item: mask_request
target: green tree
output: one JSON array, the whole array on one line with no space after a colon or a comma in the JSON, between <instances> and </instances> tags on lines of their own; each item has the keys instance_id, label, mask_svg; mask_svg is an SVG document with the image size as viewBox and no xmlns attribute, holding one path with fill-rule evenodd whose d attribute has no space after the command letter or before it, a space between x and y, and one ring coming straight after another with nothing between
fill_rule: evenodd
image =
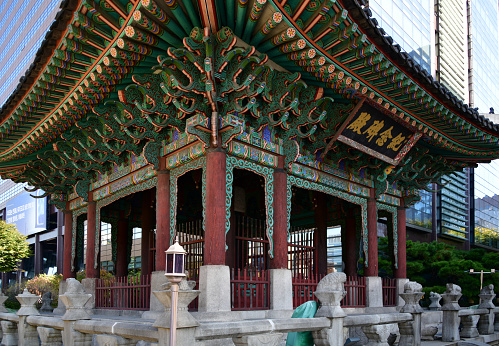
<instances>
[{"instance_id":1,"label":"green tree","mask_svg":"<svg viewBox=\"0 0 499 346\"><path fill-rule=\"evenodd\" d=\"M31 256L31 252L25 236L19 233L15 225L0 221L0 272L7 272L15 270L19 260Z\"/></svg>"}]
</instances>

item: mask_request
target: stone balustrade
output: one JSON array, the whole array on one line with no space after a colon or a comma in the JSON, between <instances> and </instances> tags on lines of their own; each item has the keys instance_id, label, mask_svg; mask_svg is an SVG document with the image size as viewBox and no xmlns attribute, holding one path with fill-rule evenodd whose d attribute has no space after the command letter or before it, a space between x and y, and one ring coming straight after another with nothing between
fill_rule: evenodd
<instances>
[{"instance_id":1,"label":"stone balustrade","mask_svg":"<svg viewBox=\"0 0 499 346\"><path fill-rule=\"evenodd\" d=\"M340 301L345 296L344 285L346 277L343 273L330 273L318 285L315 294L322 303L314 318L288 318L210 322L199 322L188 312L187 305L200 294L189 285L179 291L179 299L177 321L177 344L194 345L225 343L232 341L233 345L280 345L288 332L311 331L316 345L344 346L347 336L346 331L352 328L360 328L367 339L366 345L389 345L389 338L393 338L393 326L398 326L400 338L397 344L408 346L420 346L424 327L421 323L423 311L419 305L419 301L423 294L421 285L408 281L399 297L406 302L399 312L372 314L346 314L340 306ZM154 321L142 319L128 321L92 315L85 305L91 297L77 280L68 279L66 293L60 297L66 307L65 315L41 314L34 308L39 297L25 291L17 297L23 307L15 314L0 311L1 333L1 345L70 345L148 345L152 343L162 346L169 346L171 293L165 289L153 292L165 308L164 313ZM495 296L492 285L486 286L480 293L481 303L478 309L464 309L459 306L460 289L458 285L448 284L447 290L442 296L444 303L440 309L443 316L442 337L454 342L462 338L472 338L492 334L499 330L499 310L492 303ZM459 331L459 322L463 327Z\"/></svg>"}]
</instances>

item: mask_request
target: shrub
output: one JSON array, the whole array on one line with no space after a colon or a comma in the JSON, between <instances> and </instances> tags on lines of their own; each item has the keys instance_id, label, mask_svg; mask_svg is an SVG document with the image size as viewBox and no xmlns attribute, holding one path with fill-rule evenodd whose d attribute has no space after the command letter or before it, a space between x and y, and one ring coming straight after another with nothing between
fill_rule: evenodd
<instances>
[{"instance_id":1,"label":"shrub","mask_svg":"<svg viewBox=\"0 0 499 346\"><path fill-rule=\"evenodd\" d=\"M59 274L51 275L41 274L26 282L26 287L30 293L42 296L47 292L51 292L52 302L52 306L57 306L59 289L59 284L63 277Z\"/></svg>"},{"instance_id":2,"label":"shrub","mask_svg":"<svg viewBox=\"0 0 499 346\"><path fill-rule=\"evenodd\" d=\"M22 292L25 287L25 282L21 282L21 283L18 288L18 283L16 282L11 284L10 284L8 288L5 292L5 293L8 298L5 302L5 307L9 309L12 309L17 310L20 308L20 304L18 300L17 301L16 296Z\"/></svg>"}]
</instances>

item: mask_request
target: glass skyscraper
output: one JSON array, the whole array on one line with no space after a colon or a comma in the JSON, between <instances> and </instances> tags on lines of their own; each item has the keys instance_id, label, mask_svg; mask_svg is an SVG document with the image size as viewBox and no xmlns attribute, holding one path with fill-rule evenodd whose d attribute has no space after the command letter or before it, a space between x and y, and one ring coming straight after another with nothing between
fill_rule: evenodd
<instances>
[{"instance_id":1,"label":"glass skyscraper","mask_svg":"<svg viewBox=\"0 0 499 346\"><path fill-rule=\"evenodd\" d=\"M23 76L33 60L45 37L45 33L53 21L58 10L61 0L5 0L0 2L0 106L4 104L6 100L12 93L17 86L19 79Z\"/></svg>"},{"instance_id":2,"label":"glass skyscraper","mask_svg":"<svg viewBox=\"0 0 499 346\"><path fill-rule=\"evenodd\" d=\"M490 106L499 111L499 88L497 84L499 73L498 59L499 55L499 34L498 11L498 0L476 0L470 1L471 5L472 51L472 69L470 72L472 79L472 98L473 107L478 107L480 113L489 113Z\"/></svg>"},{"instance_id":3,"label":"glass skyscraper","mask_svg":"<svg viewBox=\"0 0 499 346\"><path fill-rule=\"evenodd\" d=\"M472 61L470 75L472 79L472 94L473 107L478 107L481 113L489 113L490 106L499 112L499 89L497 82L499 75L499 37L498 0L479 0L470 2L471 6L472 50ZM494 161L489 164L480 164L474 171L474 214L473 223L475 244L499 249L499 161Z\"/></svg>"},{"instance_id":4,"label":"glass skyscraper","mask_svg":"<svg viewBox=\"0 0 499 346\"><path fill-rule=\"evenodd\" d=\"M420 65L431 74L432 39L433 40L432 28L433 16L433 0L402 0L398 1L388 0L369 0L369 7L373 13L373 17L377 19L380 25L386 32L389 35Z\"/></svg>"}]
</instances>

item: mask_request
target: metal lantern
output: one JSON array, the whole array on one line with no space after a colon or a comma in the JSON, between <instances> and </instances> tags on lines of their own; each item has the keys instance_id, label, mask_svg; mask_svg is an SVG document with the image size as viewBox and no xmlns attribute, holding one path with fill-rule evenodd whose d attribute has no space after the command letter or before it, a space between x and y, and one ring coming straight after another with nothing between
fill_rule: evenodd
<instances>
[{"instance_id":1,"label":"metal lantern","mask_svg":"<svg viewBox=\"0 0 499 346\"><path fill-rule=\"evenodd\" d=\"M178 242L178 237L174 244L170 246L166 253L166 269L165 276L170 280L176 278L180 279L185 276L185 258L186 252L182 246Z\"/></svg>"}]
</instances>

